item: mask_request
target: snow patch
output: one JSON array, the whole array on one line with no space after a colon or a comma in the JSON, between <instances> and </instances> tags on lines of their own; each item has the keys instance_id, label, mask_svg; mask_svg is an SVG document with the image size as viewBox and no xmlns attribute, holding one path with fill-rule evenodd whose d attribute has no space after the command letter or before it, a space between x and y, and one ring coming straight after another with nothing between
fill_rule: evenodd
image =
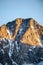
<instances>
[{"instance_id":1,"label":"snow patch","mask_svg":"<svg viewBox=\"0 0 43 65\"><path fill-rule=\"evenodd\" d=\"M9 54L10 58L13 52L14 47L14 43L10 40L9 41Z\"/></svg>"}]
</instances>

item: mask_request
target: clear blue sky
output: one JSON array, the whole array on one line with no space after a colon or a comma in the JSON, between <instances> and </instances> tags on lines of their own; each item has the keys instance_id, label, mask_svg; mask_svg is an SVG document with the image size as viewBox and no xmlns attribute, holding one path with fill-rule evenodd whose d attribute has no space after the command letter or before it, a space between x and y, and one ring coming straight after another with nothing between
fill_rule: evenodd
<instances>
[{"instance_id":1,"label":"clear blue sky","mask_svg":"<svg viewBox=\"0 0 43 65\"><path fill-rule=\"evenodd\" d=\"M41 24L43 25L43 0L0 0L0 26L5 23L5 24L9 21L11 21L17 18L33 18Z\"/></svg>"}]
</instances>

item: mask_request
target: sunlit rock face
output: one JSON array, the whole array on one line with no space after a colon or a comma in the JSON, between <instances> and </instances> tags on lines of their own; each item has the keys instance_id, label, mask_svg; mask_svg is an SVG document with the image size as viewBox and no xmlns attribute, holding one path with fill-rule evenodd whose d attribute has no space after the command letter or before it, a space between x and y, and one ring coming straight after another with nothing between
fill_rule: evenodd
<instances>
[{"instance_id":1,"label":"sunlit rock face","mask_svg":"<svg viewBox=\"0 0 43 65\"><path fill-rule=\"evenodd\" d=\"M42 26L33 19L32 18L24 19L19 18L11 22L8 22L5 26L5 24L0 27L0 64L3 65L26 65L31 64L35 65L36 63L36 65L40 63L41 62L43 62L43 26Z\"/></svg>"}]
</instances>

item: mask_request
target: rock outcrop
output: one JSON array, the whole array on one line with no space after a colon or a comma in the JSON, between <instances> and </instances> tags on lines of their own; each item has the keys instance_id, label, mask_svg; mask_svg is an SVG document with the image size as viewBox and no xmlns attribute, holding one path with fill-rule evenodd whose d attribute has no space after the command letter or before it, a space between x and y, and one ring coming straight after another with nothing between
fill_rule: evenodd
<instances>
[{"instance_id":1,"label":"rock outcrop","mask_svg":"<svg viewBox=\"0 0 43 65\"><path fill-rule=\"evenodd\" d=\"M41 45L40 35L43 35L43 26L39 25L34 19L31 18L30 20L28 19L26 20L26 19L21 19L20 17L19 19L16 19L16 21L14 21L14 24L12 25L11 26L9 25L10 27L13 27L12 30L15 27L15 30L14 29L12 33L13 35L12 36L9 30L5 24L0 27L0 37L2 39L2 38L10 39L13 40L13 39L15 40L16 37L19 30L20 30L21 33L24 32L24 34L22 35L22 39L19 40L21 41L22 43L24 43L24 44L33 45L34 46L35 45L35 46L40 46ZM23 27L24 27L24 29L26 29L26 31L25 30L23 30ZM16 25L13 27L14 24ZM20 28L22 28L20 29ZM16 23L15 22L16 22ZM23 31L22 30L23 30ZM21 32L22 31L22 32ZM24 31L25 31L25 32Z\"/></svg>"}]
</instances>

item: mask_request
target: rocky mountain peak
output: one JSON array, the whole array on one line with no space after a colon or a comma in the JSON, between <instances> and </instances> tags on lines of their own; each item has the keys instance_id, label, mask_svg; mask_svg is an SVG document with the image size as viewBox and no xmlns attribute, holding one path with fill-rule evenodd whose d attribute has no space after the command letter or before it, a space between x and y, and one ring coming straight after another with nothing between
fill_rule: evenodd
<instances>
[{"instance_id":1,"label":"rocky mountain peak","mask_svg":"<svg viewBox=\"0 0 43 65\"><path fill-rule=\"evenodd\" d=\"M38 65L40 61L41 63L43 60L43 26L42 26L32 18L25 19L19 18L17 18L17 19L11 22L8 22L5 26L5 24L0 27L0 65L31 65L29 64L33 63L33 65Z\"/></svg>"},{"instance_id":2,"label":"rocky mountain peak","mask_svg":"<svg viewBox=\"0 0 43 65\"><path fill-rule=\"evenodd\" d=\"M43 34L43 26L40 25L33 19L32 18L26 19L17 18L17 19L13 21L8 23L5 25L5 24L0 27L0 39L4 38L8 39L15 40L18 35L18 39L20 37L19 41L24 44L26 44L36 46L40 46L41 44L40 36L42 36ZM12 32L12 36L11 34Z\"/></svg>"}]
</instances>

